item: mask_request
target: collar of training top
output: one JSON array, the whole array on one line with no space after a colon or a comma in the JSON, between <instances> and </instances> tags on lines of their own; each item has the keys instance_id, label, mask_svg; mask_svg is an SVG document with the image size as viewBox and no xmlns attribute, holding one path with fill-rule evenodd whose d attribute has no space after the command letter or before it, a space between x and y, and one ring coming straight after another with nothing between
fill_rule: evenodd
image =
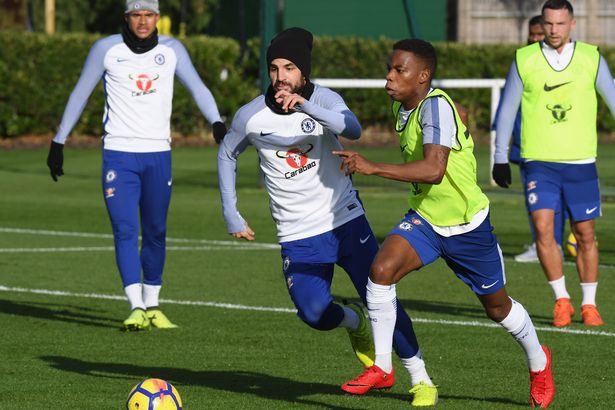
<instances>
[{"instance_id":1,"label":"collar of training top","mask_svg":"<svg viewBox=\"0 0 615 410\"><path fill-rule=\"evenodd\" d=\"M265 103L271 110L277 114L284 115L288 115L292 114L297 111L293 110L285 111L282 109L281 105L276 102L274 97L276 92L270 84L267 90L265 97ZM308 101L311 97L314 90L314 84L307 80L305 85L302 89L299 94Z\"/></svg>"},{"instance_id":2,"label":"collar of training top","mask_svg":"<svg viewBox=\"0 0 615 410\"><path fill-rule=\"evenodd\" d=\"M142 54L147 52L157 46L158 42L158 32L156 28L148 38L142 39L138 38L130 29L127 22L125 23L122 29L122 36L124 43L128 46L130 50L136 54Z\"/></svg>"}]
</instances>

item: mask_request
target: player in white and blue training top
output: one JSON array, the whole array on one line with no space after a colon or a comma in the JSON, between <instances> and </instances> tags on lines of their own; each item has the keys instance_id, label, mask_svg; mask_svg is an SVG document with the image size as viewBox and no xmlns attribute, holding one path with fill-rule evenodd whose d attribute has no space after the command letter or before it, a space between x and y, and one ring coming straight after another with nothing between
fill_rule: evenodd
<instances>
[{"instance_id":1,"label":"player in white and blue training top","mask_svg":"<svg viewBox=\"0 0 615 410\"><path fill-rule=\"evenodd\" d=\"M125 330L147 329L150 325L160 328L176 327L159 309L159 296L165 259L165 248L167 217L172 187L170 122L175 74L189 90L205 118L213 125L214 137L217 142L226 134L226 128L220 117L214 98L197 73L184 46L178 40L157 35L156 24L160 17L158 0L128 0L126 4L125 23L122 33L101 39L92 46L76 86L69 99L58 131L51 144L47 162L54 182L63 174L63 148L67 137L79 118L95 86L102 78L105 95L103 138L102 190L112 226L115 244L116 260L132 311L123 324ZM139 228L141 228L142 244L139 252Z\"/></svg>"},{"instance_id":2,"label":"player in white and blue training top","mask_svg":"<svg viewBox=\"0 0 615 410\"><path fill-rule=\"evenodd\" d=\"M341 149L339 135L354 140L360 137L361 125L340 96L332 90L310 83L312 33L300 28L290 28L275 36L266 52L271 85L266 92L241 108L237 113L228 132L219 148L218 167L223 213L229 233L236 238L254 239L255 234L237 210L236 179L236 163L240 154L251 144L256 148L270 200L270 207L281 246L282 268L289 294L298 311L299 318L314 329L325 331L341 327L347 329L357 357L365 367L373 366L374 352L367 320L359 304L335 304L330 291L335 263L346 271L364 304L369 268L378 249L378 243L364 214L364 209L350 178L344 175L340 168L341 162L331 151ZM414 384L429 380L410 319L398 303L394 345Z\"/></svg>"}]
</instances>

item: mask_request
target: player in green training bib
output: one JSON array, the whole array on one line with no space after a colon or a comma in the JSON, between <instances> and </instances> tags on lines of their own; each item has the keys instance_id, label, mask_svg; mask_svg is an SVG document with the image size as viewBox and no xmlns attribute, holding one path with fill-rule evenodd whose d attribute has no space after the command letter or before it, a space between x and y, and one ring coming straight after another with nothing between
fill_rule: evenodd
<instances>
[{"instance_id":1,"label":"player in green training bib","mask_svg":"<svg viewBox=\"0 0 615 410\"><path fill-rule=\"evenodd\" d=\"M496 135L493 174L494 182L507 189L511 179L506 153L516 110L520 102L523 121L521 128L521 155L524 161L526 174L526 201L536 232L537 253L545 275L554 295L553 326L560 327L571 325L575 311L567 287L562 254L553 232L554 221L563 212L569 213L571 230L578 245L576 266L581 288L581 317L585 326L602 326L604 322L598 310L596 297L599 279L599 252L595 235L595 222L602 214L600 186L597 169L597 92L601 95L611 112L615 117L615 85L607 63L596 46L572 39L571 33L576 24L572 5L566 0L548 0L543 5L541 14L545 36L544 42L536 43L517 50L506 79L500 114L495 126Z\"/></svg>"},{"instance_id":2,"label":"player in green training bib","mask_svg":"<svg viewBox=\"0 0 615 410\"><path fill-rule=\"evenodd\" d=\"M480 300L488 317L503 326L525 351L530 372L532 405L547 407L553 399L554 393L550 350L540 344L532 321L523 306L508 296L505 287L506 280L502 255L489 218L489 201L476 183L476 162L473 152L473 139L462 121L452 100L444 91L432 88L431 83L437 64L436 51L430 43L417 39L407 39L395 43L388 64L386 91L393 100L393 112L403 160L402 164L380 163L371 162L356 152L348 151L333 152L343 158L342 170L348 174L357 173L373 175L404 182L408 185L410 208L401 221L389 233L373 262L367 287L367 302L374 337L375 351L375 364L364 373L346 384L353 386L359 384L381 387L394 375L391 357L393 332L395 324L396 283L409 273L442 257L459 278L470 287Z\"/></svg>"}]
</instances>

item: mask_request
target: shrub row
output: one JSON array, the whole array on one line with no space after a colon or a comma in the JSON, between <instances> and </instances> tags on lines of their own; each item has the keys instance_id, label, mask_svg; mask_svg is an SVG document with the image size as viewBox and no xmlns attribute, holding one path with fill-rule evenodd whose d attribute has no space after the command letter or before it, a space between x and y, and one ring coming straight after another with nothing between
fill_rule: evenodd
<instances>
[{"instance_id":1,"label":"shrub row","mask_svg":"<svg viewBox=\"0 0 615 410\"><path fill-rule=\"evenodd\" d=\"M18 32L0 32L0 137L7 137L55 132L69 95L75 85L90 47L100 36L85 34L66 34L50 36ZM259 93L258 77L259 39L249 41L246 54L241 57L239 44L232 39L197 36L183 40L197 70L216 98L222 114L230 119L236 110ZM315 40L312 64L312 78L383 78L386 74L386 60L394 40L386 39L375 40L352 38L319 37ZM469 46L453 43L435 44L439 58L436 78L504 78L515 50L515 45L497 45ZM387 127L390 123L389 98L383 90L347 89L339 90L364 126L381 125ZM177 83L174 99L173 130L182 135L199 135L207 132L208 126L184 87ZM479 134L488 133L490 118L490 93L488 89L450 89L449 94L469 109L473 129ZM89 135L100 135L103 104L102 88L100 84L91 97L73 133ZM599 107L599 130L613 130L615 123L602 101ZM615 62L615 48L601 49L607 61Z\"/></svg>"}]
</instances>

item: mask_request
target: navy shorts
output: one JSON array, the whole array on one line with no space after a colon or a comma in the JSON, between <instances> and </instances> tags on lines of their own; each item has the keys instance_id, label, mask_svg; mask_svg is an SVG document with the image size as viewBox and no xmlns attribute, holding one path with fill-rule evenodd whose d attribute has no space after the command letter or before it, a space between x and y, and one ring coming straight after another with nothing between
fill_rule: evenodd
<instances>
[{"instance_id":1,"label":"navy shorts","mask_svg":"<svg viewBox=\"0 0 615 410\"><path fill-rule=\"evenodd\" d=\"M583 221L598 218L601 214L601 207L600 190L596 164L568 164L537 161L530 161L525 163L527 185L526 198L530 212L543 209L552 209L556 212L566 210L572 221Z\"/></svg>"},{"instance_id":2,"label":"navy shorts","mask_svg":"<svg viewBox=\"0 0 615 410\"><path fill-rule=\"evenodd\" d=\"M330 291L335 263L343 268L349 276L364 303L367 281L371 264L378 250L378 243L364 214L330 231L303 239L280 243L283 269L288 290L296 306L301 306L303 300L321 300L324 305L333 300Z\"/></svg>"},{"instance_id":3,"label":"navy shorts","mask_svg":"<svg viewBox=\"0 0 615 410\"><path fill-rule=\"evenodd\" d=\"M492 294L504 287L506 282L504 265L501 251L488 216L480 225L470 232L448 237L442 236L435 232L429 223L415 211L411 210L404 216L401 222L390 231L388 235L399 235L409 242L425 266L442 257L458 277L471 288L473 292L479 295Z\"/></svg>"}]
</instances>

